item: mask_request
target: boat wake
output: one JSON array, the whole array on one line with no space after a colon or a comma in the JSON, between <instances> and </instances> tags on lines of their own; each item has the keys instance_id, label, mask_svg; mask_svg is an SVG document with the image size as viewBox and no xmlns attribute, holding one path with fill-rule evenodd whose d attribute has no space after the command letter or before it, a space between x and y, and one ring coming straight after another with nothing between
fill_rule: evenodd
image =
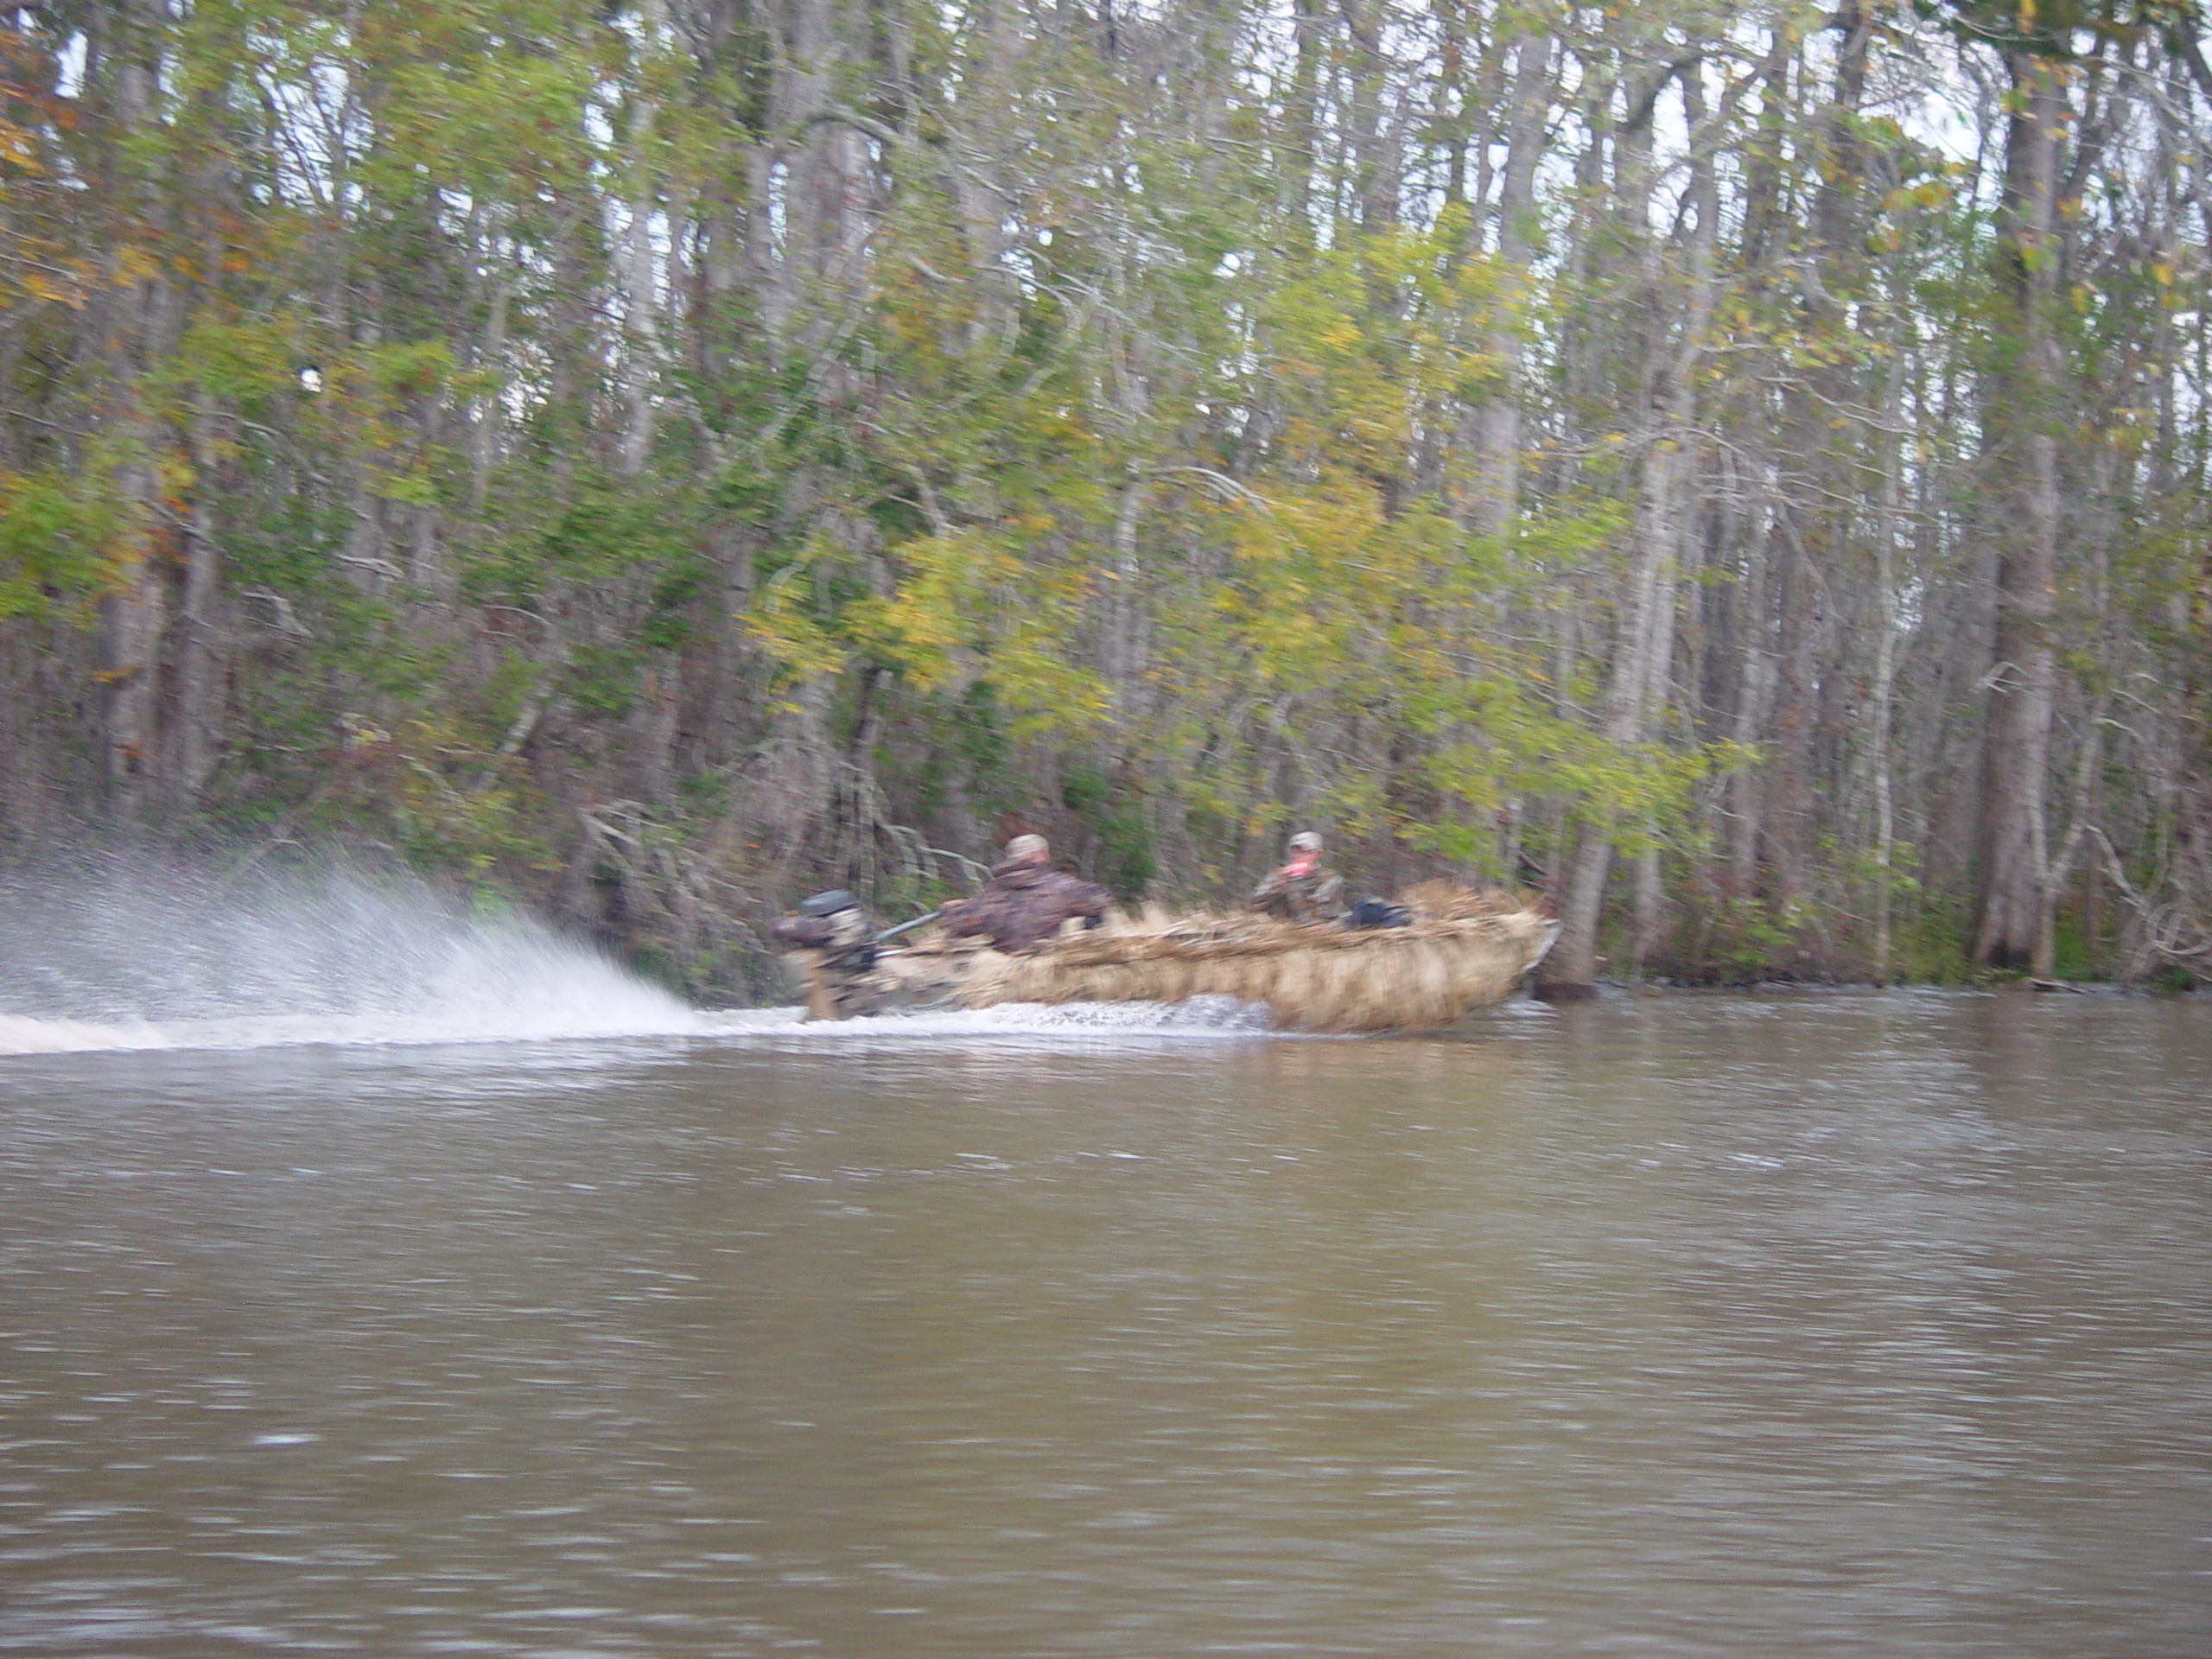
<instances>
[{"instance_id":1,"label":"boat wake","mask_svg":"<svg viewBox=\"0 0 2212 1659\"><path fill-rule=\"evenodd\" d=\"M1025 1039L1054 1042L1176 1035L1254 1035L1267 1029L1264 1011L1219 997L1179 1004L1007 1006L977 1013L923 1014L808 1025L794 1008L703 1011L521 915L472 913L425 887L338 871L311 880L272 875L242 885L179 872L115 869L63 880L0 880L0 1055L333 1045L411 1045L641 1038L807 1045Z\"/></svg>"},{"instance_id":2,"label":"boat wake","mask_svg":"<svg viewBox=\"0 0 2212 1659\"><path fill-rule=\"evenodd\" d=\"M1274 1034L1266 1007L1224 996L1204 996L1177 1003L1144 1002L1041 1004L1009 1003L975 1011L887 1014L840 1021L804 1022L798 1008L726 1011L697 1015L703 1033L729 1039L764 1039L802 1044L879 1046L957 1040L1034 1039L1050 1043L1097 1039L1215 1037L1246 1038Z\"/></svg>"},{"instance_id":3,"label":"boat wake","mask_svg":"<svg viewBox=\"0 0 2212 1659\"><path fill-rule=\"evenodd\" d=\"M520 915L472 913L424 886L335 871L313 880L273 876L231 884L194 873L118 868L60 880L7 879L0 895L0 1053L340 1044L428 1043L674 1033L690 1029L696 1015L678 998Z\"/></svg>"},{"instance_id":4,"label":"boat wake","mask_svg":"<svg viewBox=\"0 0 2212 1659\"><path fill-rule=\"evenodd\" d=\"M976 1013L917 1014L833 1023L806 1023L798 1007L696 1011L632 980L620 986L630 1007L611 1006L607 998L542 1000L524 1007L495 1004L435 1011L396 1009L351 1015L268 1014L211 1020L90 1021L0 1014L0 1056L90 1052L593 1040L609 1039L697 1039L728 1043L776 1043L814 1048L866 1047L966 1041L1034 1041L1063 1046L1071 1041L1273 1036L1264 1007L1222 999L1181 1005L1135 1004L1010 1005Z\"/></svg>"}]
</instances>

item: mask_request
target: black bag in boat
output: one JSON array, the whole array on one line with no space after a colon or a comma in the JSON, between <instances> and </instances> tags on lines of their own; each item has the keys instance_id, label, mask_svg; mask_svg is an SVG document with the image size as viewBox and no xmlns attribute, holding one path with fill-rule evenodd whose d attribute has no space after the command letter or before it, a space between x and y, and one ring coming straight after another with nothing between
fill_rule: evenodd
<instances>
[{"instance_id":1,"label":"black bag in boat","mask_svg":"<svg viewBox=\"0 0 2212 1659\"><path fill-rule=\"evenodd\" d=\"M1351 906L1344 919L1344 925L1352 929L1375 929L1404 927L1412 925L1412 912L1405 906L1376 897L1368 897Z\"/></svg>"}]
</instances>

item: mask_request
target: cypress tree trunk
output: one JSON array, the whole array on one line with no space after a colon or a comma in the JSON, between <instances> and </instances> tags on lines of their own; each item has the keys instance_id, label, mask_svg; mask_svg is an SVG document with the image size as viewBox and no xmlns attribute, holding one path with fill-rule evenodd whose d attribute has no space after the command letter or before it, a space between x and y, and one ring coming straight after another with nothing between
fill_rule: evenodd
<instances>
[{"instance_id":1,"label":"cypress tree trunk","mask_svg":"<svg viewBox=\"0 0 2212 1659\"><path fill-rule=\"evenodd\" d=\"M1533 29L1516 43L1510 121L1507 131L1507 156L1499 188L1497 258L1506 277L1506 298L1516 304L1525 298L1535 240L1534 180L1544 139L1553 76L1551 35ZM1501 535L1513 521L1518 506L1522 436L1522 351L1519 320L1508 315L1491 336L1491 349L1499 365L1500 391L1480 407L1476 419L1477 487L1471 525L1480 536Z\"/></svg>"},{"instance_id":2,"label":"cypress tree trunk","mask_svg":"<svg viewBox=\"0 0 2212 1659\"><path fill-rule=\"evenodd\" d=\"M197 474L185 553L185 576L179 614L173 763L165 781L170 803L180 810L193 810L217 760L221 738L223 674L219 551L213 536L211 498L216 485L213 416L204 397L193 421L192 456Z\"/></svg>"},{"instance_id":3,"label":"cypress tree trunk","mask_svg":"<svg viewBox=\"0 0 2212 1659\"><path fill-rule=\"evenodd\" d=\"M2057 388L2050 312L2058 251L2055 192L2059 125L2065 107L2053 63L2018 52L2011 56L2013 105L2007 117L2005 179L1998 257L1999 337L1986 389L1985 467L1996 506L1996 622L1985 737L1980 834L1982 904L1972 957L1989 966L2048 973L2045 800L2056 667L2051 638L2058 516L2056 422Z\"/></svg>"},{"instance_id":4,"label":"cypress tree trunk","mask_svg":"<svg viewBox=\"0 0 2212 1659\"><path fill-rule=\"evenodd\" d=\"M1856 459L1844 450L1836 412L1866 402L1856 366L1847 360L1817 361L1793 377L1784 400L1782 468L1794 483L1777 522L1779 627L1772 722L1770 790L1763 810L1776 899L1787 905L1804 897L1832 810L1833 769L1822 767L1821 737L1834 725L1823 706L1841 683L1835 659L1841 645L1840 598L1848 589L1844 561L1859 490ZM1857 133L1872 28L1870 8L1856 0L1838 9L1834 24L1841 35L1831 99L1815 118L1821 186L1812 206L1810 248L1818 275L1801 306L1802 327L1817 346L1847 334L1846 302L1860 286L1863 236L1857 225L1868 193L1866 150Z\"/></svg>"},{"instance_id":5,"label":"cypress tree trunk","mask_svg":"<svg viewBox=\"0 0 2212 1659\"><path fill-rule=\"evenodd\" d=\"M1696 375L1715 300L1718 204L1709 159L1694 165L1689 196L1696 215L1686 238L1678 288L1654 280L1651 291L1680 321L1678 327L1656 329L1647 341L1644 383L1648 390L1649 440L1639 476L1630 563L1621 596L1603 729L1608 742L1624 747L1646 741L1669 686L1681 539L1695 439ZM1595 935L1613 848L1611 823L1587 829L1570 868L1558 942L1539 972L1541 993L1554 999L1586 994L1595 980ZM1705 111L1696 68L1683 75L1685 111L1694 136ZM1656 915L1659 900L1656 869L1648 875L1640 908Z\"/></svg>"}]
</instances>

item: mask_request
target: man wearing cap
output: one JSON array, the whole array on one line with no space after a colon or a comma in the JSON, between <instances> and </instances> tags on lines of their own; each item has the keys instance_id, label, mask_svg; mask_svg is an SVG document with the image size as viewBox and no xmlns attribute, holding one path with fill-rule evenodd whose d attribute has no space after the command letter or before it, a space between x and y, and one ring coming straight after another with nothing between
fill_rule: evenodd
<instances>
[{"instance_id":1,"label":"man wearing cap","mask_svg":"<svg viewBox=\"0 0 2212 1659\"><path fill-rule=\"evenodd\" d=\"M1103 918L1110 899L1105 888L1051 868L1049 845L1042 836L1027 834L1014 837L1005 849L1005 861L993 868L990 880L971 899L949 901L939 908L946 932L953 935L986 935L996 950L1014 955L1034 950L1068 919L1080 918L1093 927Z\"/></svg>"},{"instance_id":2,"label":"man wearing cap","mask_svg":"<svg viewBox=\"0 0 2212 1659\"><path fill-rule=\"evenodd\" d=\"M1294 835L1289 841L1290 861L1268 874L1252 893L1249 907L1281 920L1301 925L1333 922L1344 912L1342 879L1322 866L1323 841L1318 834L1307 830Z\"/></svg>"}]
</instances>

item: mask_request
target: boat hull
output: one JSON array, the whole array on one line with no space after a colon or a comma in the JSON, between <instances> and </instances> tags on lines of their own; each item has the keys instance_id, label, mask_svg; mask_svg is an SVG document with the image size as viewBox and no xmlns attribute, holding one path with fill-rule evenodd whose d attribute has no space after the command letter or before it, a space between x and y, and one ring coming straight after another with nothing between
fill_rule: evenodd
<instances>
[{"instance_id":1,"label":"boat hull","mask_svg":"<svg viewBox=\"0 0 2212 1659\"><path fill-rule=\"evenodd\" d=\"M1480 894L1433 885L1407 896L1414 918L1409 925L1368 930L1294 925L1256 916L1115 918L1096 931L1071 931L1028 954L1008 956L969 940L933 940L879 953L863 970L845 967L827 951L795 951L791 960L808 991L810 1018L845 1018L887 1013L983 1008L1013 1003L1176 1001L1214 995L1264 1005L1278 1028L1327 1033L1387 1033L1436 1028L1508 998L1549 947L1557 925L1538 911L1502 894Z\"/></svg>"}]
</instances>

